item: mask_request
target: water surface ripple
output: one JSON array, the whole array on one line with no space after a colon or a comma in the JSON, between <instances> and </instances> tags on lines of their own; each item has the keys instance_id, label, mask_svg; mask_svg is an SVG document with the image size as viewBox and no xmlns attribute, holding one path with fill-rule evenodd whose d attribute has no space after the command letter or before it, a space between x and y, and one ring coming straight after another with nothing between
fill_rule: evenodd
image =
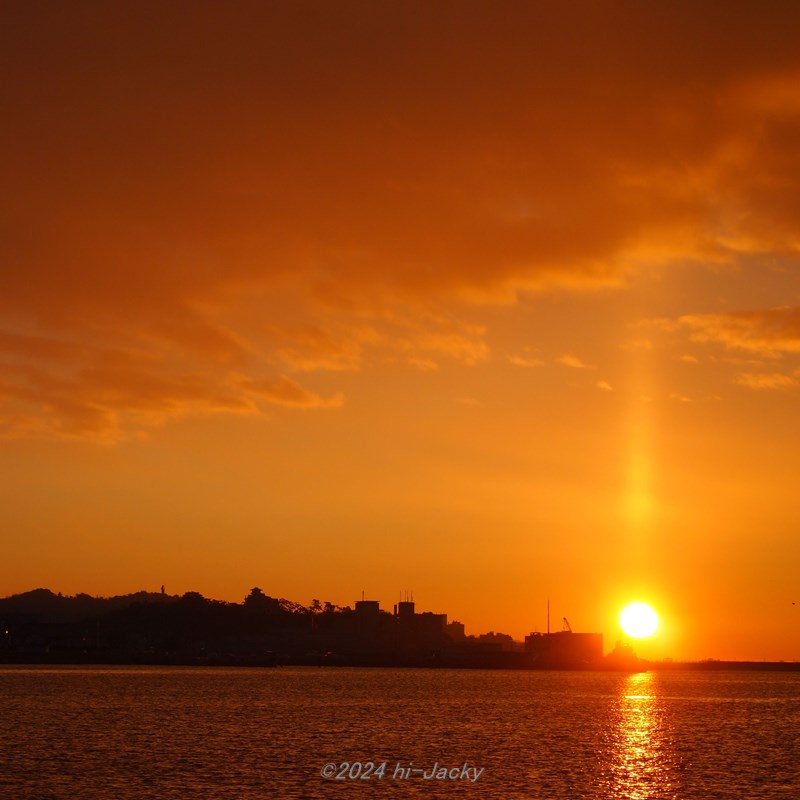
<instances>
[{"instance_id":1,"label":"water surface ripple","mask_svg":"<svg viewBox=\"0 0 800 800\"><path fill-rule=\"evenodd\" d=\"M291 800L440 797L491 800L655 800L773 798L796 800L800 795L800 673L732 672L653 672L641 674L324 668L224 669L198 668L0 667L0 797L16 800ZM320 771L328 763L340 774L343 762L350 765L345 780L323 778ZM368 763L387 766L363 779Z\"/></svg>"}]
</instances>

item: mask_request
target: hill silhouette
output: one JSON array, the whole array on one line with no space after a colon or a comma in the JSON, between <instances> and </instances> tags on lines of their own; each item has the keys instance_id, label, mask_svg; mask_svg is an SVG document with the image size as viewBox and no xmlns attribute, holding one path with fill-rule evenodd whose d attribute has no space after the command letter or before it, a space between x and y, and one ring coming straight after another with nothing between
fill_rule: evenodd
<instances>
[{"instance_id":1,"label":"hill silhouette","mask_svg":"<svg viewBox=\"0 0 800 800\"><path fill-rule=\"evenodd\" d=\"M314 600L308 608L294 601L271 597L255 586L241 604L209 599L197 592L188 592L180 596L143 591L110 597L95 597L82 593L69 597L42 587L0 599L0 660L8 662L31 661L102 661L135 663L269 663L277 650L288 660L294 661L304 652L317 657L323 629L344 628L353 610ZM318 640L308 644L309 635Z\"/></svg>"}]
</instances>

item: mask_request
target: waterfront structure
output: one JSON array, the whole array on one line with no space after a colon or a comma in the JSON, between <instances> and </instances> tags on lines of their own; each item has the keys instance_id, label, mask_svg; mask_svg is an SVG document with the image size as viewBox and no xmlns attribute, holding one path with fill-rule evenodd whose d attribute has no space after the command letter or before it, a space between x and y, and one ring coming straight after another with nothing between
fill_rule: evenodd
<instances>
[{"instance_id":1,"label":"waterfront structure","mask_svg":"<svg viewBox=\"0 0 800 800\"><path fill-rule=\"evenodd\" d=\"M603 658L603 638L601 633L578 633L568 630L550 633L533 632L525 638L525 646L526 661L532 666L554 667L567 666L591 666L597 664Z\"/></svg>"}]
</instances>

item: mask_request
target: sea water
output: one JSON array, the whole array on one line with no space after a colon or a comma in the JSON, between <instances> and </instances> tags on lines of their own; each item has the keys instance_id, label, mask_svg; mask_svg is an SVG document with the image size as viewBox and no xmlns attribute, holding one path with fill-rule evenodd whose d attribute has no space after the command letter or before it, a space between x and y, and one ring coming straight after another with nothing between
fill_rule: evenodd
<instances>
[{"instance_id":1,"label":"sea water","mask_svg":"<svg viewBox=\"0 0 800 800\"><path fill-rule=\"evenodd\" d=\"M282 800L329 798L473 798L504 800L692 798L800 798L800 673L712 671L623 673L321 668L227 668L23 667L0 666L0 798L13 800Z\"/></svg>"}]
</instances>

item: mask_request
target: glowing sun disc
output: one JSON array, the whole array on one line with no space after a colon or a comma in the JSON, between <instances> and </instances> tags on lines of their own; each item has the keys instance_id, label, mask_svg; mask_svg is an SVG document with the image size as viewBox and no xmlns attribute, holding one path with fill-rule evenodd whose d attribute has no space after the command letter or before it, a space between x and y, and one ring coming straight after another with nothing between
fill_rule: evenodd
<instances>
[{"instance_id":1,"label":"glowing sun disc","mask_svg":"<svg viewBox=\"0 0 800 800\"><path fill-rule=\"evenodd\" d=\"M619 620L620 625L625 634L633 638L644 638L652 635L658 629L658 618L656 613L651 606L640 602L628 604L623 610L620 615Z\"/></svg>"}]
</instances>

